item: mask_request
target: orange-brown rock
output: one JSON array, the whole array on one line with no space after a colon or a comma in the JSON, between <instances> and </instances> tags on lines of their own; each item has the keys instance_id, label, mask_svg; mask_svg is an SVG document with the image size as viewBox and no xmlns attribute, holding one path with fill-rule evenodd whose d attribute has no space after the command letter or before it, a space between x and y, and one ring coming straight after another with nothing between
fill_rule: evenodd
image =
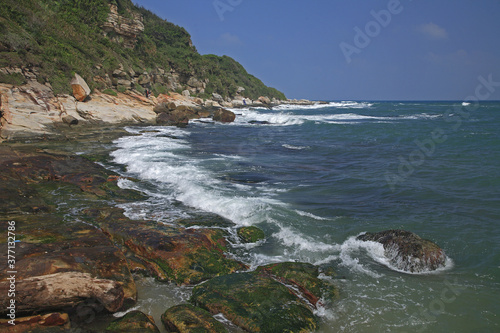
<instances>
[{"instance_id":1,"label":"orange-brown rock","mask_svg":"<svg viewBox=\"0 0 500 333\"><path fill-rule=\"evenodd\" d=\"M70 84L73 90L73 95L75 99L81 102L82 102L90 95L91 91L89 87L85 81L81 76L76 73Z\"/></svg>"},{"instance_id":2,"label":"orange-brown rock","mask_svg":"<svg viewBox=\"0 0 500 333\"><path fill-rule=\"evenodd\" d=\"M51 314L38 315L27 317L19 317L14 320L13 321L15 325L10 324L8 319L0 319L0 331L6 333L15 333L38 332L43 332L52 328L66 329L70 329L70 325L69 316L65 313L49 313Z\"/></svg>"}]
</instances>

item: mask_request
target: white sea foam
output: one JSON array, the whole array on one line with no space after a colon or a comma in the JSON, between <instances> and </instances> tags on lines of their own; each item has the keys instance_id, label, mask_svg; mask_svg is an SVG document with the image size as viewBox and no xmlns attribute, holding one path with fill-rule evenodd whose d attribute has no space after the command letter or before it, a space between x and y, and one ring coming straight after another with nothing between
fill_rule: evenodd
<instances>
[{"instance_id":1,"label":"white sea foam","mask_svg":"<svg viewBox=\"0 0 500 333\"><path fill-rule=\"evenodd\" d=\"M238 109L239 114L234 123L226 124L228 126L292 126L301 125L308 121L318 123L345 124L358 124L362 122L370 122L379 123L400 121L426 119L435 119L441 117L441 115L435 115L424 113L408 115L386 116L379 116L359 114L354 112L335 114L330 113L310 115L312 114L298 114L291 112L286 112L282 109L280 113L265 111L264 112L254 109Z\"/></svg>"},{"instance_id":2,"label":"white sea foam","mask_svg":"<svg viewBox=\"0 0 500 333\"><path fill-rule=\"evenodd\" d=\"M296 146L288 144L283 144L282 147L293 150L301 150L310 149L310 147L308 146Z\"/></svg>"},{"instance_id":3,"label":"white sea foam","mask_svg":"<svg viewBox=\"0 0 500 333\"><path fill-rule=\"evenodd\" d=\"M276 232L272 236L280 240L283 245L287 246L299 251L316 252L329 252L338 250L339 248L338 244L327 244L302 234L298 231L294 230L290 227L280 226L280 231Z\"/></svg>"},{"instance_id":4,"label":"white sea foam","mask_svg":"<svg viewBox=\"0 0 500 333\"><path fill-rule=\"evenodd\" d=\"M273 199L271 191L264 195L256 189L257 193L247 192L253 188L229 183L221 179L217 175L203 167L200 160L188 158L182 153L190 148L188 142L174 137L182 137L187 136L178 129L160 128L160 132L154 133L147 132L140 136L124 137L114 141L119 149L111 153L116 163L126 165L128 171L142 179L166 185L167 199L175 199L189 206L209 212L215 213L231 220L238 225L250 225L261 222L266 219L267 212L271 210L270 206L277 207L285 204ZM146 210L137 214L148 214Z\"/></svg>"},{"instance_id":5,"label":"white sea foam","mask_svg":"<svg viewBox=\"0 0 500 333\"><path fill-rule=\"evenodd\" d=\"M294 210L298 215L315 219L316 220L329 220L328 218L324 218L319 216L317 216L311 213L299 210Z\"/></svg>"}]
</instances>

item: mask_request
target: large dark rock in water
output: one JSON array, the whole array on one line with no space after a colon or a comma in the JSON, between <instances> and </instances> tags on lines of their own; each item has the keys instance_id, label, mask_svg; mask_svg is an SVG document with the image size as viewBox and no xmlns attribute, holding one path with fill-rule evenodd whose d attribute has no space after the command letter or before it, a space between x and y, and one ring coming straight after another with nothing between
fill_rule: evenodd
<instances>
[{"instance_id":1,"label":"large dark rock in water","mask_svg":"<svg viewBox=\"0 0 500 333\"><path fill-rule=\"evenodd\" d=\"M183 111L173 110L175 111L167 112L163 112L159 113L156 120L157 124L169 126L185 127L188 125L189 121L190 118L188 113L184 111Z\"/></svg>"},{"instance_id":2,"label":"large dark rock in water","mask_svg":"<svg viewBox=\"0 0 500 333\"><path fill-rule=\"evenodd\" d=\"M437 245L429 240L423 239L417 235L411 232L402 230L389 230L376 233L367 233L357 237L358 240L367 241L374 241L382 244L385 251L385 255L389 260L392 265L398 269L406 272L417 273L432 271L445 266L446 258L445 252Z\"/></svg>"},{"instance_id":3,"label":"large dark rock in water","mask_svg":"<svg viewBox=\"0 0 500 333\"><path fill-rule=\"evenodd\" d=\"M318 267L303 263L282 263L259 267L256 271L223 276L215 278L194 288L191 302L215 314L221 313L236 325L250 332L310 332L317 329L318 323L313 311L319 304L319 300L322 296L329 300L337 296L334 286L318 278L319 272Z\"/></svg>"},{"instance_id":4,"label":"large dark rock in water","mask_svg":"<svg viewBox=\"0 0 500 333\"><path fill-rule=\"evenodd\" d=\"M231 111L224 109L218 109L218 110L214 112L213 119L215 121L226 123L234 122L236 115Z\"/></svg>"}]
</instances>

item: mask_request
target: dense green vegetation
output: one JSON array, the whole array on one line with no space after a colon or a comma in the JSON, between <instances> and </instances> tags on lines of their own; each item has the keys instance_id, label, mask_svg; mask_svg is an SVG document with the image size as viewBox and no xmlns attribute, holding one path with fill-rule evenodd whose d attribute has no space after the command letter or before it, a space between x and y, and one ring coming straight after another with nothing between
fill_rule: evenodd
<instances>
[{"instance_id":1,"label":"dense green vegetation","mask_svg":"<svg viewBox=\"0 0 500 333\"><path fill-rule=\"evenodd\" d=\"M92 80L97 76L110 75L122 64L126 70L130 69L140 73L161 68L167 71L173 69L183 78L194 76L202 80L209 78L209 82L202 97L208 97L213 91L225 96L234 96L238 86L245 87L245 97L256 98L262 95L284 99L284 95L276 89L267 87L257 78L249 74L238 62L227 56L200 55L191 43L191 37L185 29L162 19L146 9L137 7L129 0L1 0L0 13L0 67L33 67L40 73L37 77L40 82L49 82L56 93L70 93L69 83L74 72L78 72L87 82L91 88L106 89L105 83ZM142 14L145 27L144 32L138 36L138 40L134 49L128 49L110 40L110 36L104 36L101 26L108 16L110 3L116 4L120 15L132 17L131 11ZM0 82L18 84L23 82L22 76L0 75ZM166 92L166 88L159 83L153 86L154 93Z\"/></svg>"}]
</instances>

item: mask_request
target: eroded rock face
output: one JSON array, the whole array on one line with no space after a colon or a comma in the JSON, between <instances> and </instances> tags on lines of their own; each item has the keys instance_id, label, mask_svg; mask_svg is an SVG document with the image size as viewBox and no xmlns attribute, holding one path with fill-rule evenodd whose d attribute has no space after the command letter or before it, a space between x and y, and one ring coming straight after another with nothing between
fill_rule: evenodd
<instances>
[{"instance_id":1,"label":"eroded rock face","mask_svg":"<svg viewBox=\"0 0 500 333\"><path fill-rule=\"evenodd\" d=\"M310 264L296 263L282 263L260 267L254 272L227 275L215 278L194 288L191 300L192 303L209 311L213 314L221 313L236 325L250 332L307 332L314 331L317 327L317 319L313 312L322 296L332 300L336 295L335 287L318 278L319 273L318 268Z\"/></svg>"},{"instance_id":2,"label":"eroded rock face","mask_svg":"<svg viewBox=\"0 0 500 333\"><path fill-rule=\"evenodd\" d=\"M138 13L129 11L130 18L118 14L118 6L114 4L110 4L110 12L108 15L108 19L103 24L102 28L106 34L113 32L118 35L111 40L116 42L120 42L120 37L124 38L123 39L123 44L125 47L133 49L137 43L137 39L138 35L144 31L144 27L143 20L142 16Z\"/></svg>"},{"instance_id":3,"label":"eroded rock face","mask_svg":"<svg viewBox=\"0 0 500 333\"><path fill-rule=\"evenodd\" d=\"M436 244L428 240L422 238L412 232L401 230L388 230L376 233L368 233L358 236L357 240L368 241L372 241L380 243L384 246L385 255L393 266L405 272L418 273L432 271L446 266L446 256L444 251Z\"/></svg>"}]
</instances>

